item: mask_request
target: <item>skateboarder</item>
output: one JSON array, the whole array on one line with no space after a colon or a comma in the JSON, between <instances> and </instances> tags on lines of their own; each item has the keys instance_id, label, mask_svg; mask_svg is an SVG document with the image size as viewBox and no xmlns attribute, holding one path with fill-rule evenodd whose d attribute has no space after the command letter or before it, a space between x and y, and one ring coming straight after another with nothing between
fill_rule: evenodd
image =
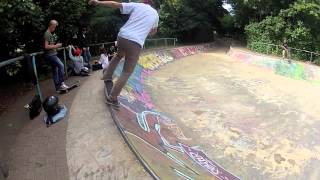
<instances>
[{"instance_id":1,"label":"skateboarder","mask_svg":"<svg viewBox=\"0 0 320 180\"><path fill-rule=\"evenodd\" d=\"M64 66L60 59L57 56L57 49L63 46L62 45L61 43L57 43L57 36L53 33L58 25L58 22L55 20L51 20L49 23L48 28L44 35L44 42L45 56L51 65L53 74L53 79L56 91L68 89L68 87L64 82Z\"/></svg>"},{"instance_id":2,"label":"skateboarder","mask_svg":"<svg viewBox=\"0 0 320 180\"><path fill-rule=\"evenodd\" d=\"M120 3L112 1L104 1L90 0L89 3L91 5L96 5L120 9L121 13L130 15L129 19L126 23L120 30L117 40L118 50L117 54L113 57L104 75L103 80L108 81L112 81L112 76L121 58L125 56L125 60L122 72L119 78L115 83L112 89L110 94L107 98L107 103L115 106L119 106L117 98L122 90L133 71L137 63L139 58L140 52L144 44L145 40L148 35L154 35L157 31L158 24L159 18L157 11L151 7L153 1L149 0L143 0L142 3Z\"/></svg>"}]
</instances>

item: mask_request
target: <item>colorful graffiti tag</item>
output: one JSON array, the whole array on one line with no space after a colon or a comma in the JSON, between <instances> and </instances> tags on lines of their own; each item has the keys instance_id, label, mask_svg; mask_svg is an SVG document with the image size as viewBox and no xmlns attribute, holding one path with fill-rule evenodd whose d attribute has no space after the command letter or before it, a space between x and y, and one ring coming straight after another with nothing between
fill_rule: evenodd
<instances>
[{"instance_id":1,"label":"colorful graffiti tag","mask_svg":"<svg viewBox=\"0 0 320 180\"><path fill-rule=\"evenodd\" d=\"M169 50L163 50L144 55L140 59L138 64L135 69L119 99L121 104L120 110L113 111L117 120L131 143L151 169L152 172L162 179L209 179L236 180L241 179L226 170L220 165L212 160L203 152L197 148L191 146L191 139L185 136L183 132L172 118L168 117L156 109L148 92L145 87L144 81L146 77L150 75L164 65L172 61L188 56L206 51L210 47L210 43L205 45L182 47ZM116 69L116 75L120 75L123 64Z\"/></svg>"},{"instance_id":2,"label":"colorful graffiti tag","mask_svg":"<svg viewBox=\"0 0 320 180\"><path fill-rule=\"evenodd\" d=\"M299 63L295 62L289 63L286 61L282 60L278 58L271 57L259 55L233 48L230 48L230 50L228 53L231 58L250 64L260 67L272 70L274 72L277 74L298 80L306 80L311 82L318 83L320 84L320 68L314 65L303 63Z\"/></svg>"}]
</instances>

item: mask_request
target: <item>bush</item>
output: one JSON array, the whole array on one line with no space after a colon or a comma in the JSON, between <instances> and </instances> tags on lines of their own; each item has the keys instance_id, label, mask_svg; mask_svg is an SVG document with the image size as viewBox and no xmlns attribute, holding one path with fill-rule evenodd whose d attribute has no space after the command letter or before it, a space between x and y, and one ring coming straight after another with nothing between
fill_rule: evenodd
<instances>
[{"instance_id":1,"label":"bush","mask_svg":"<svg viewBox=\"0 0 320 180\"><path fill-rule=\"evenodd\" d=\"M283 10L276 16L270 16L266 18L262 21L258 23L251 23L245 27L245 32L247 36L247 42L248 46L251 50L256 51L262 53L267 53L279 55L281 54L281 49L275 47L258 44L257 42L261 43L276 44L282 44L283 39L287 39L289 47L311 51L315 51L320 49L320 36L318 35L320 31L317 25L320 25L320 5L315 3L306 3L303 1L298 1L287 10ZM310 60L310 54L300 51L292 50L291 55L294 59L305 60Z\"/></svg>"}]
</instances>

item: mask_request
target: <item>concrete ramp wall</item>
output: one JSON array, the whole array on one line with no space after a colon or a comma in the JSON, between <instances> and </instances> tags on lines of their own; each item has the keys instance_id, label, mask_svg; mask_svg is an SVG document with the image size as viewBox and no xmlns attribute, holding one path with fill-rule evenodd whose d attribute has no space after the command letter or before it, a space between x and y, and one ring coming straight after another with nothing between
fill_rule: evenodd
<instances>
[{"instance_id":1,"label":"concrete ramp wall","mask_svg":"<svg viewBox=\"0 0 320 180\"><path fill-rule=\"evenodd\" d=\"M236 60L256 66L270 70L277 74L288 77L293 79L302 80L306 80L311 82L320 84L320 68L317 66L310 64L299 62L293 61L291 64L284 60L280 58L268 56L265 56L258 54L253 53L248 51L244 51L239 49L234 48L230 48L229 53L228 51L229 56Z\"/></svg>"},{"instance_id":2,"label":"concrete ramp wall","mask_svg":"<svg viewBox=\"0 0 320 180\"><path fill-rule=\"evenodd\" d=\"M191 143L174 120L166 116L164 112L159 112L152 99L149 92L145 87L145 79L164 65L173 61L177 61L184 57L204 52L210 49L210 44L181 47L167 50L160 50L142 55L136 68L129 80L119 99L122 107L118 110L112 110L114 119L117 123L128 142L129 146L155 179L240 179L206 156L205 152L201 151L196 142ZM120 75L122 68L120 65L116 71L116 75ZM161 85L166 86L166 84Z\"/></svg>"}]
</instances>

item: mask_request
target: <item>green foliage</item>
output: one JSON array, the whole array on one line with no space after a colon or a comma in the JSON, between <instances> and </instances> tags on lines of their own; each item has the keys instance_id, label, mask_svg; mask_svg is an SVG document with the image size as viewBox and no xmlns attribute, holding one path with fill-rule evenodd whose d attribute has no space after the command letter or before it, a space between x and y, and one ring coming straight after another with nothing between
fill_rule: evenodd
<instances>
[{"instance_id":1,"label":"green foliage","mask_svg":"<svg viewBox=\"0 0 320 180\"><path fill-rule=\"evenodd\" d=\"M294 47L298 49L313 51L319 50L320 44L320 28L319 30L320 22L320 7L319 3L313 3L311 2L307 3L304 1L296 1L289 9L283 10L276 16L270 16L266 17L263 21L255 23L250 24L245 27L245 31L247 36L247 42L249 47L254 50L260 52L264 53L273 51L263 45L259 45L253 42L260 42L274 44L281 44L284 39L288 39L288 44L290 47ZM296 59L308 60L311 58L310 54L299 51L293 50L291 52L292 57ZM282 50L277 50L274 54L280 54Z\"/></svg>"},{"instance_id":2,"label":"green foliage","mask_svg":"<svg viewBox=\"0 0 320 180\"><path fill-rule=\"evenodd\" d=\"M96 8L91 8L88 13L87 18L88 24L91 30L90 34L92 42L96 42L115 41L117 37L117 34L120 28L124 23L123 16L121 15L119 10L115 10L110 8L98 7L94 7Z\"/></svg>"},{"instance_id":3,"label":"green foliage","mask_svg":"<svg viewBox=\"0 0 320 180\"><path fill-rule=\"evenodd\" d=\"M78 32L78 27L86 23L82 20L82 15L86 10L86 2L88 1L82 0L67 0L69 1L61 0L51 0L53 1L49 1L49 5L48 9L45 10L47 22L48 21L52 19L56 19L59 23L59 27L58 25L57 32L59 33L60 41L60 42L65 43L67 43L74 34Z\"/></svg>"},{"instance_id":4,"label":"green foliage","mask_svg":"<svg viewBox=\"0 0 320 180\"><path fill-rule=\"evenodd\" d=\"M31 50L32 48L37 47L36 43L39 43L40 39L38 36L39 32L44 29L43 23L44 21L44 16L40 7L36 5L30 0L11 0L9 1L0 1L0 37L1 41L0 46L0 55L1 59L6 58L10 56L14 56L16 48L24 48L24 46L26 50Z\"/></svg>"},{"instance_id":5,"label":"green foliage","mask_svg":"<svg viewBox=\"0 0 320 180\"><path fill-rule=\"evenodd\" d=\"M0 60L2 61L22 54L23 53L27 53L39 51L43 49L43 35L47 27L49 20L54 19L58 20L59 24L57 29L59 36L59 40L62 42L67 42L77 30L78 27L81 22L81 18L86 9L86 0L71 0L67 1L63 0L50 0L52 1L43 0L39 1L35 0L4 0L0 2L0 36L1 40L0 47ZM18 61L17 63L6 67L5 69L0 69L11 76L17 74L21 68L21 66Z\"/></svg>"},{"instance_id":6,"label":"green foliage","mask_svg":"<svg viewBox=\"0 0 320 180\"><path fill-rule=\"evenodd\" d=\"M222 17L220 21L221 21L222 28L225 33L230 34L234 31L235 27L235 20L234 16L229 15L231 14L227 14Z\"/></svg>"},{"instance_id":7,"label":"green foliage","mask_svg":"<svg viewBox=\"0 0 320 180\"><path fill-rule=\"evenodd\" d=\"M221 30L220 20L227 12L223 9L222 4L223 4L222 0L200 0L196 1L190 0L167 0L162 3L160 7L160 33L169 36L177 37L182 40L196 41L197 39L204 40L202 39L208 40L212 37L212 33L214 29Z\"/></svg>"},{"instance_id":8,"label":"green foliage","mask_svg":"<svg viewBox=\"0 0 320 180\"><path fill-rule=\"evenodd\" d=\"M296 0L226 0L227 2L231 4L233 8L233 12L235 15L236 22L236 26L240 28L244 28L245 26L251 22L258 22L264 19L265 17L270 16L274 16L278 14L282 9L284 9L288 8L290 4L291 4Z\"/></svg>"},{"instance_id":9,"label":"green foliage","mask_svg":"<svg viewBox=\"0 0 320 180\"><path fill-rule=\"evenodd\" d=\"M60 39L60 41L65 42L74 34L81 23L81 16L86 10L86 0L53 0L49 1L45 0L38 1L34 0L12 0L10 1L6 0L0 2L0 23L2 24L0 28L0 36L1 40L0 49L0 55L1 59L5 59L14 56L17 48L21 49L25 52L32 52L42 50L43 42L43 35L49 21L49 20L54 19L58 20L59 26L57 29Z\"/></svg>"}]
</instances>

